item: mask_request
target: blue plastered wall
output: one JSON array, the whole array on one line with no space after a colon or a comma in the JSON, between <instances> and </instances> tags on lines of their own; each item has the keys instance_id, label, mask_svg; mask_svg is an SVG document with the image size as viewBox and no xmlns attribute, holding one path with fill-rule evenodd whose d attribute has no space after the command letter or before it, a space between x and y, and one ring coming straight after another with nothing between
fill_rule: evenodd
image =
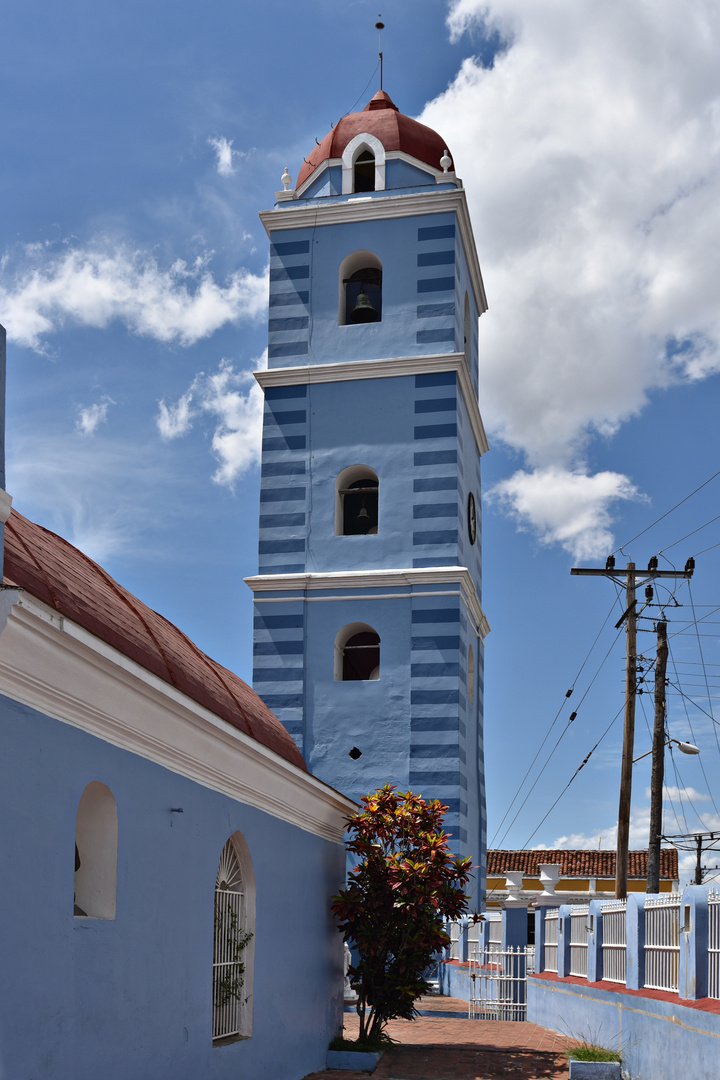
<instances>
[{"instance_id":1,"label":"blue plastered wall","mask_svg":"<svg viewBox=\"0 0 720 1080\"><path fill-rule=\"evenodd\" d=\"M342 883L345 864L344 847L201 785L83 731L3 697L0 701L2 748L0 756L0 875L2 1008L0 1012L0 1076L9 1080L146 1080L228 1080L237 1076L293 1080L324 1067L327 1043L339 1030L342 1005L342 943L329 914L329 897ZM238 829L246 839L253 865L257 894L252 1038L216 1047L212 1045L213 892L220 854L228 838ZM73 918L74 836L77 806L85 786L94 779L108 786L116 800L118 819L117 915L114 919Z\"/></svg>"}]
</instances>

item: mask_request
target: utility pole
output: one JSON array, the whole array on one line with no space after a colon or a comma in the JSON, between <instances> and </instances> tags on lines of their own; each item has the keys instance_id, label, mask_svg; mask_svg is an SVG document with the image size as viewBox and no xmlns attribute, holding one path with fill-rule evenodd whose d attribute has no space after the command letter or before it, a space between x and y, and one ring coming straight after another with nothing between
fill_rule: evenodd
<instances>
[{"instance_id":1,"label":"utility pole","mask_svg":"<svg viewBox=\"0 0 720 1080\"><path fill-rule=\"evenodd\" d=\"M667 623L661 620L657 625L657 654L655 672L655 705L652 759L650 823L647 868L647 891L649 895L659 892L660 859L660 849L662 826L662 795L664 778L665 726L666 702L666 670L668 653L667 634Z\"/></svg>"},{"instance_id":2,"label":"utility pole","mask_svg":"<svg viewBox=\"0 0 720 1080\"><path fill-rule=\"evenodd\" d=\"M616 898L624 898L627 894L627 874L632 776L632 762L634 751L634 730L637 681L636 671L637 661L636 639L637 625L637 602L635 596L636 568L634 562L628 562L626 572L626 687L620 788L616 856Z\"/></svg>"},{"instance_id":3,"label":"utility pole","mask_svg":"<svg viewBox=\"0 0 720 1080\"><path fill-rule=\"evenodd\" d=\"M720 834L716 831L707 831L698 833L663 835L662 839L671 842L678 850L690 851L694 850L696 855L696 862L694 884L702 884L703 874L702 860L703 850L718 850L714 845L715 840L720 840Z\"/></svg>"},{"instance_id":4,"label":"utility pole","mask_svg":"<svg viewBox=\"0 0 720 1080\"><path fill-rule=\"evenodd\" d=\"M571 575L598 576L607 577L625 586L626 598L626 610L616 624L618 630L626 620L626 686L625 707L616 857L616 898L624 899L627 895L628 845L633 763L637 656L636 647L637 619L638 615L636 589L658 578L690 578L694 570L694 559L688 559L684 571L657 570L658 560L656 555L650 559L647 572L637 572L635 563L629 561L625 570L616 570L614 557L610 555L607 560L605 569L583 568L571 568Z\"/></svg>"}]
</instances>

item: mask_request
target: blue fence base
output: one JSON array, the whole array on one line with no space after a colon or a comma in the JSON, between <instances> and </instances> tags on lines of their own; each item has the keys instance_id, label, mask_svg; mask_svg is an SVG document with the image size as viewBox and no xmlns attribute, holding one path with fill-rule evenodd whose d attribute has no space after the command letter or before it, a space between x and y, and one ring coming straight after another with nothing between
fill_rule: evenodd
<instances>
[{"instance_id":1,"label":"blue fence base","mask_svg":"<svg viewBox=\"0 0 720 1080\"><path fill-rule=\"evenodd\" d=\"M622 1075L634 1080L697 1080L718 1076L720 1053L720 1001L682 1002L677 995L655 991L645 992L607 989L580 979L561 979L549 973L528 977L528 1020L565 1035L622 1052Z\"/></svg>"}]
</instances>

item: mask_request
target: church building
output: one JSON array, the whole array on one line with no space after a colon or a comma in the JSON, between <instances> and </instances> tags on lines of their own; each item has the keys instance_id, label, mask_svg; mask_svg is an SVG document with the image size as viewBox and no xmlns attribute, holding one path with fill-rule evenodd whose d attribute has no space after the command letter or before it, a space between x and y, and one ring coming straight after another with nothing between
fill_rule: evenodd
<instances>
[{"instance_id":1,"label":"church building","mask_svg":"<svg viewBox=\"0 0 720 1080\"><path fill-rule=\"evenodd\" d=\"M387 782L448 804L447 824L457 854L470 855L477 869L473 900L477 905L484 892L485 804L483 769L483 644L489 628L481 606L480 457L488 447L478 405L478 319L487 305L464 191L441 135L400 112L387 93L380 90L362 111L345 115L304 160L293 189L287 168L275 207L260 214L271 243L268 369L255 374L265 394L260 505L259 574L247 579L255 600L253 686L298 744L311 772L355 800Z\"/></svg>"},{"instance_id":2,"label":"church building","mask_svg":"<svg viewBox=\"0 0 720 1080\"><path fill-rule=\"evenodd\" d=\"M4 581L0 595L0 955L0 1076L5 1080L200 1080L229 1080L240 1077L294 1080L325 1066L328 1042L342 1029L343 944L329 910L330 896L342 886L345 874L344 821L356 805L308 772L298 748L268 707L242 680L204 654L186 635L135 597L77 548L16 512L4 487L4 459L0 437L0 560L4 554ZM4 397L4 332L0 326L0 430Z\"/></svg>"}]
</instances>

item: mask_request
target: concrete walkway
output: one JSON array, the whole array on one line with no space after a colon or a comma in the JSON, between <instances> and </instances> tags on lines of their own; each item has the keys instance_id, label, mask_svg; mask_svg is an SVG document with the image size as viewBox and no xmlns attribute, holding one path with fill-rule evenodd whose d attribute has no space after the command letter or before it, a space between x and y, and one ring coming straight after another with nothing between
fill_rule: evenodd
<instances>
[{"instance_id":1,"label":"concrete walkway","mask_svg":"<svg viewBox=\"0 0 720 1080\"><path fill-rule=\"evenodd\" d=\"M373 1080L519 1080L568 1080L568 1068L564 1050L571 1040L532 1023L467 1020L467 1002L445 997L426 997L418 1004L422 1015L413 1021L391 1021L386 1031L398 1044L385 1053L373 1075ZM329 1070L313 1074L305 1080L368 1080L368 1073ZM344 1031L347 1038L356 1038L358 1023L355 1013L346 1013Z\"/></svg>"}]
</instances>

